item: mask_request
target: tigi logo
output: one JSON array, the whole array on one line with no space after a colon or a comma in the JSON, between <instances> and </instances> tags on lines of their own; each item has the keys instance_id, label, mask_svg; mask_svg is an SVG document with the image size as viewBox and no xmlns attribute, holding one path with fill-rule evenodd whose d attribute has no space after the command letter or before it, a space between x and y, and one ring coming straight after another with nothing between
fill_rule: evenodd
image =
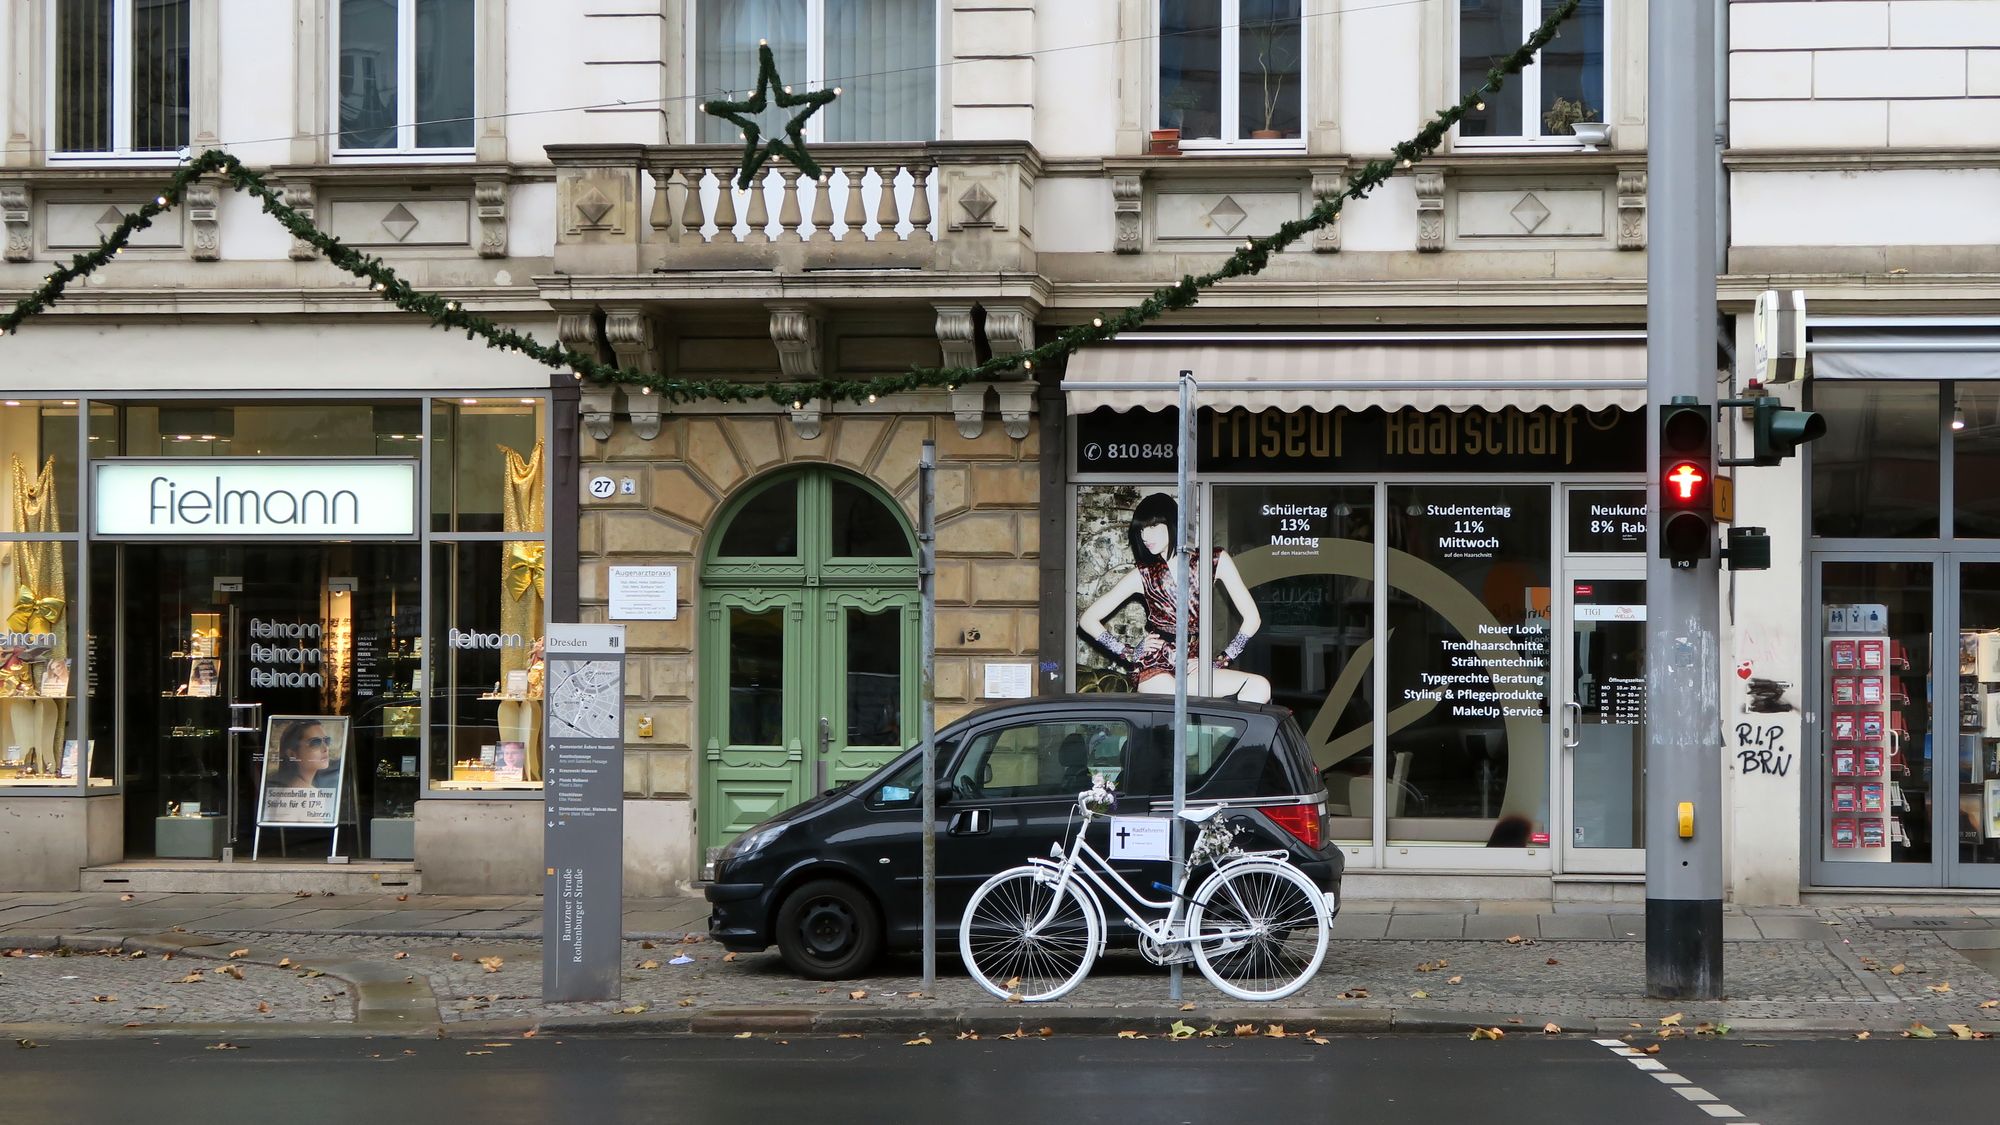
<instances>
[{"instance_id":1,"label":"tigi logo","mask_svg":"<svg viewBox=\"0 0 2000 1125\"><path fill-rule=\"evenodd\" d=\"M454 628L448 631L448 645L454 649L493 650L526 647L521 633L481 633L464 631Z\"/></svg>"}]
</instances>

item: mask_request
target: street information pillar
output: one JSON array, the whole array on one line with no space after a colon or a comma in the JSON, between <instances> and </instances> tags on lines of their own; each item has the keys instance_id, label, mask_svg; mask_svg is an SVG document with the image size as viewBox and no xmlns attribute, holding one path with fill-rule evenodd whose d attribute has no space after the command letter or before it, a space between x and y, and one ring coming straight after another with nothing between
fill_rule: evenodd
<instances>
[{"instance_id":1,"label":"street information pillar","mask_svg":"<svg viewBox=\"0 0 2000 1125\"><path fill-rule=\"evenodd\" d=\"M1670 999L1720 999L1723 984L1718 577L1712 539L1692 557L1666 558L1660 472L1653 469L1649 500L1645 834L1646 856L1646 970L1649 995ZM1663 408L1675 401L1713 409L1717 398L1715 5L1703 1L1649 5L1648 256L1647 349L1649 466L1661 465Z\"/></svg>"},{"instance_id":2,"label":"street information pillar","mask_svg":"<svg viewBox=\"0 0 2000 1125\"><path fill-rule=\"evenodd\" d=\"M619 998L622 925L623 709L626 648L623 625L550 624L545 642L544 853L543 999L550 1002L615 1000Z\"/></svg>"}]
</instances>

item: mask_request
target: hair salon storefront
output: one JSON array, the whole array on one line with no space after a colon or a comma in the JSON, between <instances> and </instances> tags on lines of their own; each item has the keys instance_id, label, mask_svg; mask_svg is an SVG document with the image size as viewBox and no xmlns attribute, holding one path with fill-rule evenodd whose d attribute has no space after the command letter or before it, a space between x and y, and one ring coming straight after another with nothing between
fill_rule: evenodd
<instances>
[{"instance_id":1,"label":"hair salon storefront","mask_svg":"<svg viewBox=\"0 0 2000 1125\"><path fill-rule=\"evenodd\" d=\"M57 889L102 886L107 879L216 889L273 862L346 863L359 876L411 884L419 867L451 868L480 818L523 825L509 847L483 850L533 864L539 836L507 806L540 800L540 661L547 602L547 393L514 391L453 396L104 399L87 396L10 400L0 406L0 454L9 464L11 497L0 524L0 579L14 595L0 666L0 804L0 886Z\"/></svg>"},{"instance_id":2,"label":"hair salon storefront","mask_svg":"<svg viewBox=\"0 0 2000 1125\"><path fill-rule=\"evenodd\" d=\"M1209 382L1197 417L1198 597L1193 608L1201 693L1268 700L1293 711L1328 781L1334 828L1353 871L1518 875L1546 886L1550 876L1629 877L1642 871L1645 507L1642 345L1625 339L1572 352L1535 346L1533 356L1488 351L1498 364L1542 362L1537 378L1391 387ZM1120 377L1117 359L1070 376L1071 682L1078 691L1173 691L1173 584L1161 550L1179 527L1173 495L1177 414L1163 385ZM1243 349L1215 348L1209 371L1284 370ZM1336 369L1357 353L1334 345L1305 360ZM1488 884L1468 894L1542 894ZM1423 364L1440 357L1420 344L1404 361ZM1125 371L1174 369L1141 358Z\"/></svg>"}]
</instances>

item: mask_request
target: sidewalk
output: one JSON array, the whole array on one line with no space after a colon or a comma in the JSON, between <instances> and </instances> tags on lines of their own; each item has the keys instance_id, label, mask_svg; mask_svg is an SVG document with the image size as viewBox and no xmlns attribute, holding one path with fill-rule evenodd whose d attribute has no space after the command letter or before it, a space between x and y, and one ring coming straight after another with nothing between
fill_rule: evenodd
<instances>
[{"instance_id":1,"label":"sidewalk","mask_svg":"<svg viewBox=\"0 0 2000 1125\"><path fill-rule=\"evenodd\" d=\"M1644 997L1643 916L1636 905L1350 900L1337 922L1321 974L1286 1003L1248 1008L1219 994L1190 966L1182 1005L1168 1002L1168 974L1128 952L1112 951L1077 990L1056 1005L1000 1004L970 983L951 954L940 954L938 988L920 996L917 957L889 958L869 980L825 984L792 977L773 953L730 958L703 937L707 905L694 897L626 902L623 999L615 1003L551 1004L541 1001L540 899L511 897L0 893L0 1020L15 1039L87 1034L505 1034L530 1028L664 1032L957 1031L1160 1032L1177 1018L1199 1027L1256 1021L1329 1031L1466 1031L1477 1025L1538 1032L1547 1023L1581 1033L1649 1036L1677 1030L1725 1024L1740 1032L1869 1032L1892 1035L1919 1021L1946 1036L1949 1023L2000 1033L2000 978L2000 907L1863 905L1732 910L1725 920L1727 1001L1669 1004Z\"/></svg>"}]
</instances>

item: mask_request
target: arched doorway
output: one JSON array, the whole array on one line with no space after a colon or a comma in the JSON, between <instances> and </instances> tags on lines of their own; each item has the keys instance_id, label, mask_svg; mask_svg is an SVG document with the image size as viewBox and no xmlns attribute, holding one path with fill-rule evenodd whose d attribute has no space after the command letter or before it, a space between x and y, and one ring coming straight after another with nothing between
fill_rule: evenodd
<instances>
[{"instance_id":1,"label":"arched doorway","mask_svg":"<svg viewBox=\"0 0 2000 1125\"><path fill-rule=\"evenodd\" d=\"M894 502L870 481L835 469L785 471L749 485L723 512L709 538L703 568L700 652L701 842L706 853L767 817L839 783L860 779L913 739L918 695L919 596L914 536Z\"/></svg>"}]
</instances>

